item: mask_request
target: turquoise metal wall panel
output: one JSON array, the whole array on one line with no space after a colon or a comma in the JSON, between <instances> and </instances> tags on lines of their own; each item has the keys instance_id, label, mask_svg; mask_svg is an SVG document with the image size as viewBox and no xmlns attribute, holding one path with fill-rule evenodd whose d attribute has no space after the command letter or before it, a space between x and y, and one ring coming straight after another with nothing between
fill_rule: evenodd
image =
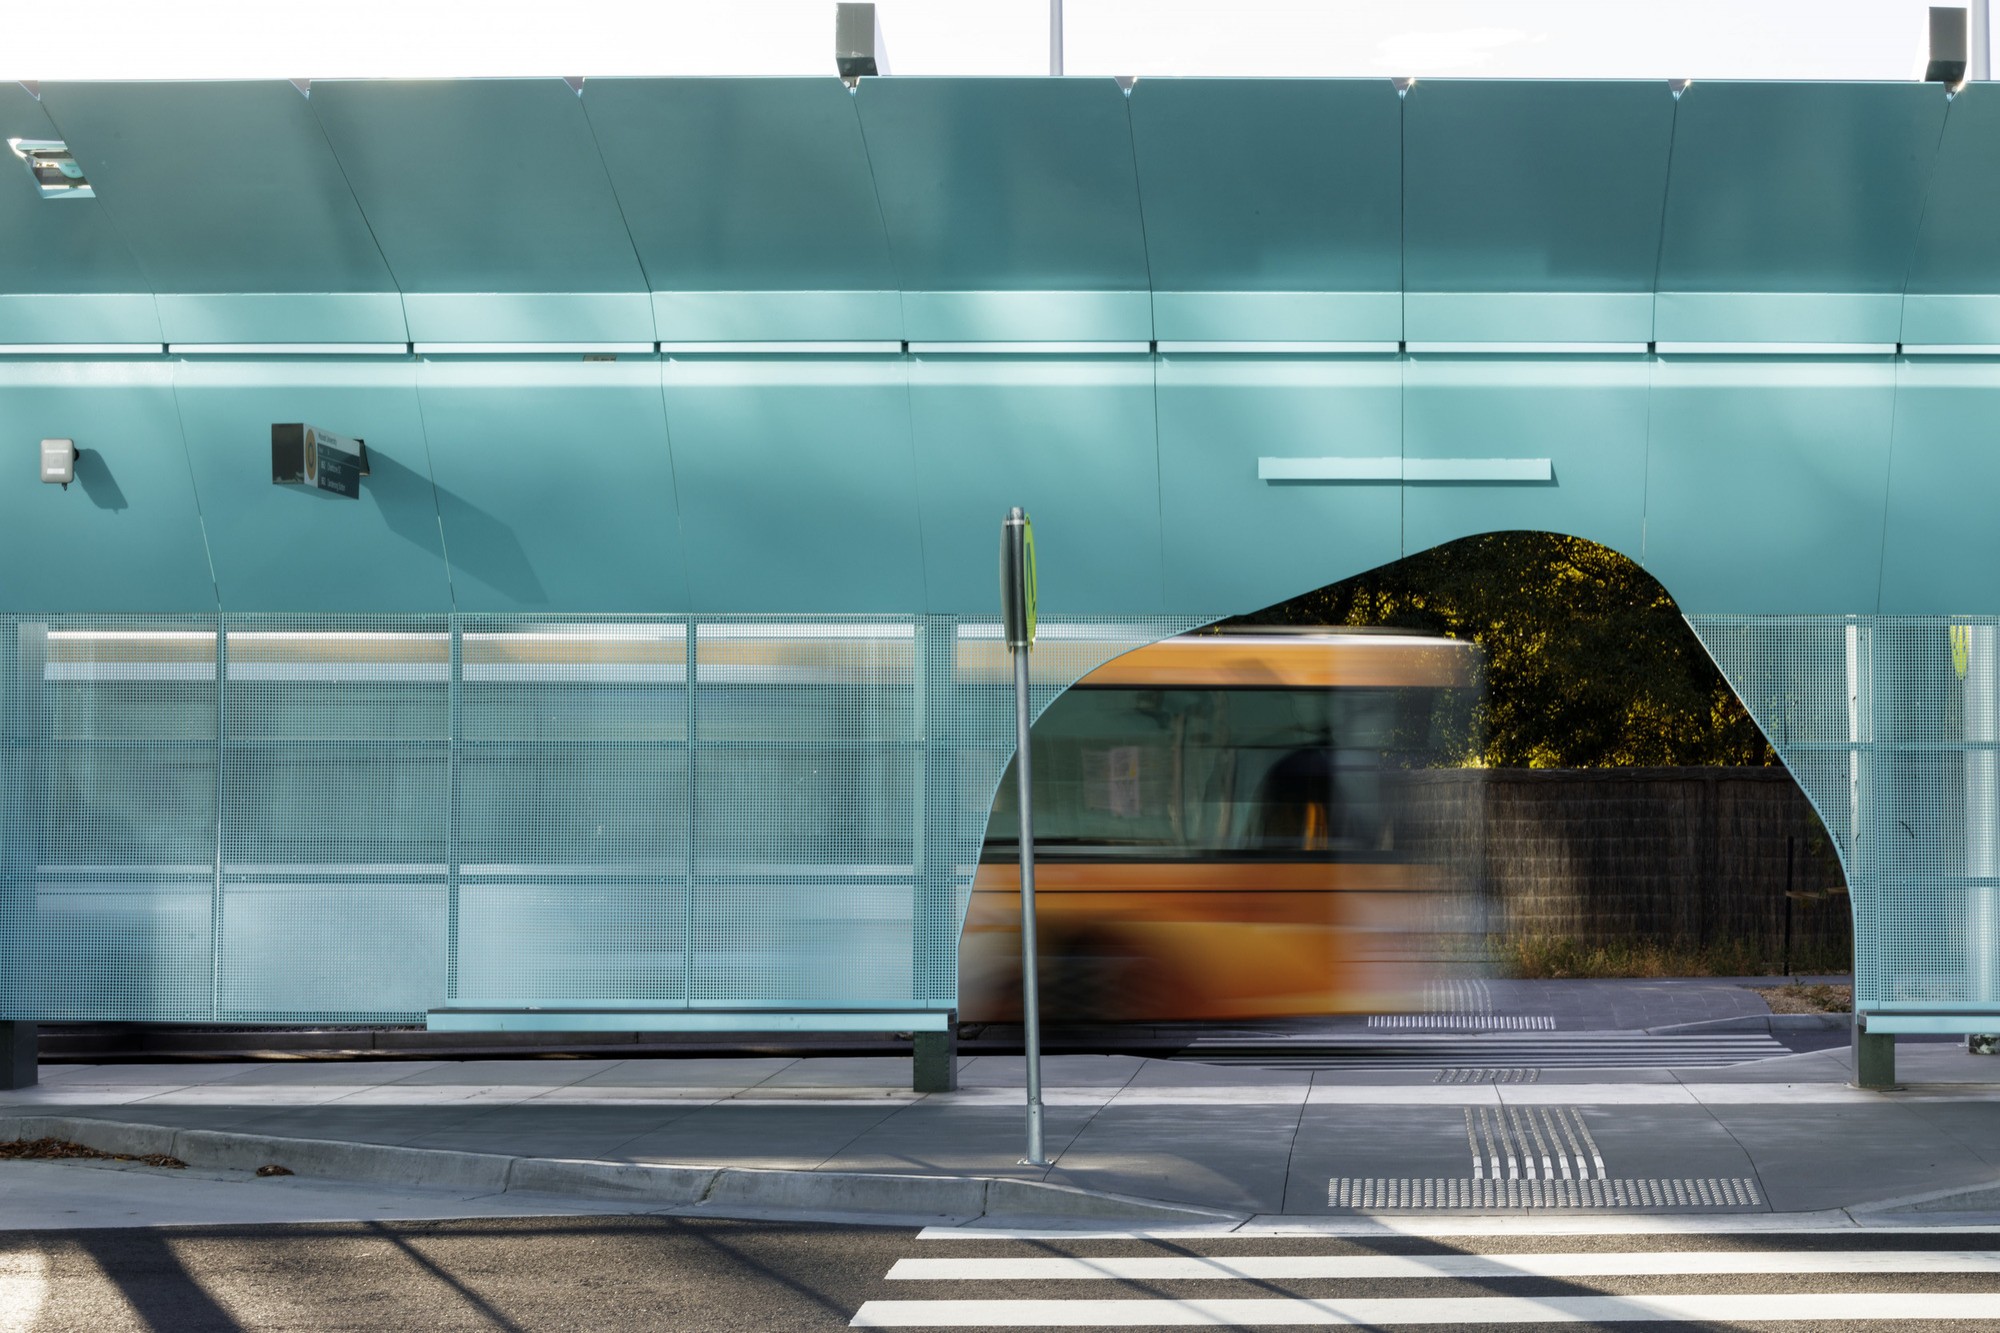
<instances>
[{"instance_id":1,"label":"turquoise metal wall panel","mask_svg":"<svg viewBox=\"0 0 2000 1333\"><path fill-rule=\"evenodd\" d=\"M1877 603L1896 371L1892 357L1757 358L1746 361L1666 356L1655 364L1647 487L1646 565L1687 613L1871 612Z\"/></svg>"},{"instance_id":2,"label":"turquoise metal wall panel","mask_svg":"<svg viewBox=\"0 0 2000 1333\"><path fill-rule=\"evenodd\" d=\"M1930 84L1697 83L1681 97L1677 114L1658 281L1661 293L1893 293L1900 292L1911 258L1946 110L1945 89ZM1700 306L1704 318L1668 327L1664 302L1656 335L1663 340L1831 340L1809 319L1775 333L1761 321L1739 331L1734 303L1717 301ZM1871 322L1856 341L1894 342L1900 318L1877 327Z\"/></svg>"},{"instance_id":3,"label":"turquoise metal wall panel","mask_svg":"<svg viewBox=\"0 0 2000 1333\"><path fill-rule=\"evenodd\" d=\"M2000 256L1992 242L1991 218L2000 213L2000 182L1990 168L2000 150L2000 90L1984 84L1969 84L1952 100L1942 128L1924 202L1924 214L1908 270L1906 289L1911 294L2000 294Z\"/></svg>"},{"instance_id":4,"label":"turquoise metal wall panel","mask_svg":"<svg viewBox=\"0 0 2000 1333\"><path fill-rule=\"evenodd\" d=\"M161 293L155 297L162 337L169 343L204 344L401 343L409 341L401 295L393 290L381 292L325 293Z\"/></svg>"},{"instance_id":5,"label":"turquoise metal wall panel","mask_svg":"<svg viewBox=\"0 0 2000 1333\"><path fill-rule=\"evenodd\" d=\"M923 547L910 428L907 366L903 357L698 357L674 357L664 364L666 403L686 542L701 558L689 566L690 600L695 611L806 611L842 605L858 612L905 611L925 605Z\"/></svg>"},{"instance_id":6,"label":"turquoise metal wall panel","mask_svg":"<svg viewBox=\"0 0 2000 1333\"><path fill-rule=\"evenodd\" d=\"M1255 609L1395 559L1402 553L1401 492L1396 482L1349 485L1274 484L1258 478L1260 456L1399 457L1402 451L1402 367L1393 356L1357 358L1209 356L1163 356L1158 369L1160 495L1167 603L1180 608Z\"/></svg>"},{"instance_id":7,"label":"turquoise metal wall panel","mask_svg":"<svg viewBox=\"0 0 2000 1333\"><path fill-rule=\"evenodd\" d=\"M655 291L892 290L896 284L853 96L838 77L729 79L592 79L586 84L581 102L601 151L647 280Z\"/></svg>"},{"instance_id":8,"label":"turquoise metal wall panel","mask_svg":"<svg viewBox=\"0 0 2000 1333\"><path fill-rule=\"evenodd\" d=\"M855 96L897 272L906 291L1037 290L1146 290L1148 275L1125 95L1112 79L974 79L900 78L867 80Z\"/></svg>"},{"instance_id":9,"label":"turquoise metal wall panel","mask_svg":"<svg viewBox=\"0 0 2000 1333\"><path fill-rule=\"evenodd\" d=\"M394 283L307 99L288 81L182 83L58 83L43 86L43 100L106 208L113 213L155 292L177 293L328 293L395 292ZM370 333L370 339L400 337L400 318L391 332Z\"/></svg>"},{"instance_id":10,"label":"turquoise metal wall panel","mask_svg":"<svg viewBox=\"0 0 2000 1333\"><path fill-rule=\"evenodd\" d=\"M475 344L514 343L531 344L613 344L625 347L654 341L651 299L644 293L440 293L408 292L401 298L411 339L420 345L425 342Z\"/></svg>"},{"instance_id":11,"label":"turquoise metal wall panel","mask_svg":"<svg viewBox=\"0 0 2000 1333\"><path fill-rule=\"evenodd\" d=\"M581 612L651 612L686 609L688 596L658 362L648 355L598 363L574 358L448 358L420 363L418 382L456 608L462 611L553 609Z\"/></svg>"},{"instance_id":12,"label":"turquoise metal wall panel","mask_svg":"<svg viewBox=\"0 0 2000 1333\"><path fill-rule=\"evenodd\" d=\"M0 488L0 587L8 610L85 611L214 611L216 595L172 389L173 366L162 359L80 360L0 361L0 417L17 449L18 475ZM66 489L37 481L28 455L41 438L70 438L79 452L75 482Z\"/></svg>"},{"instance_id":13,"label":"turquoise metal wall panel","mask_svg":"<svg viewBox=\"0 0 2000 1333\"><path fill-rule=\"evenodd\" d=\"M581 104L566 83L553 79L447 82L317 82L311 103L399 287L406 293L643 293L647 286ZM650 303L639 299L617 304L616 327L597 335L632 340L651 339ZM482 339L454 322L426 327L427 308L408 306L411 337L446 341ZM490 316L498 325L481 340L530 340L505 322L505 301L495 301ZM551 332L544 340L564 340L570 335Z\"/></svg>"},{"instance_id":14,"label":"turquoise metal wall panel","mask_svg":"<svg viewBox=\"0 0 2000 1333\"><path fill-rule=\"evenodd\" d=\"M41 198L24 163L9 152L0 200L0 231L9 241L0 251L0 293L147 293L151 290L103 198ZM17 83L0 82L0 139L60 140L62 136L40 102Z\"/></svg>"},{"instance_id":15,"label":"turquoise metal wall panel","mask_svg":"<svg viewBox=\"0 0 2000 1333\"><path fill-rule=\"evenodd\" d=\"M1152 361L1138 356L1051 357L943 356L912 357L910 390L930 610L980 614L995 603L995 519L1016 504L1025 507L1039 524L1040 596L1050 614L1073 614L1083 606L1099 614L1155 614L1162 609L1160 498Z\"/></svg>"},{"instance_id":16,"label":"turquoise metal wall panel","mask_svg":"<svg viewBox=\"0 0 2000 1333\"><path fill-rule=\"evenodd\" d=\"M664 342L725 342L748 341L787 342L898 341L904 338L902 293L893 289L877 291L708 291L652 293L653 315L657 337Z\"/></svg>"},{"instance_id":17,"label":"turquoise metal wall panel","mask_svg":"<svg viewBox=\"0 0 2000 1333\"><path fill-rule=\"evenodd\" d=\"M1418 355L1405 366L1404 455L1407 459L1548 458L1554 466L1552 482L1410 482L1402 488L1404 549L1413 553L1474 532L1517 529L1558 531L1592 540L1638 558L1644 546L1650 360L1641 356L1583 356L1552 358Z\"/></svg>"},{"instance_id":18,"label":"turquoise metal wall panel","mask_svg":"<svg viewBox=\"0 0 2000 1333\"><path fill-rule=\"evenodd\" d=\"M1412 296L1406 308L1406 336L1412 340L1647 341L1652 337L1650 300L1632 297L1652 292L1676 103L1662 83L1425 80L1412 87L1403 105L1404 207L1404 283ZM1453 301L1424 302L1418 293L1460 293ZM1567 301L1535 300L1542 293L1561 293Z\"/></svg>"},{"instance_id":19,"label":"turquoise metal wall panel","mask_svg":"<svg viewBox=\"0 0 2000 1333\"><path fill-rule=\"evenodd\" d=\"M451 593L416 386L416 364L408 359L267 359L204 357L179 363L174 385L221 601L232 612L443 612L451 610ZM370 468L356 500L305 487L272 485L269 469L271 426L281 422L303 422L367 442Z\"/></svg>"},{"instance_id":20,"label":"turquoise metal wall panel","mask_svg":"<svg viewBox=\"0 0 2000 1333\"><path fill-rule=\"evenodd\" d=\"M1994 524L1992 496L2000 493L2000 430L1991 407L2000 391L2000 365L1990 360L1927 358L1901 362L1885 522L1881 611L1892 616L1959 613L2000 605L2000 525Z\"/></svg>"},{"instance_id":21,"label":"turquoise metal wall panel","mask_svg":"<svg viewBox=\"0 0 2000 1333\"><path fill-rule=\"evenodd\" d=\"M1401 106L1390 80L1226 79L1147 79L1136 84L1130 96L1131 134L1144 213L1146 253L1154 286L1172 291L1391 291L1400 285L1402 209Z\"/></svg>"},{"instance_id":22,"label":"turquoise metal wall panel","mask_svg":"<svg viewBox=\"0 0 2000 1333\"><path fill-rule=\"evenodd\" d=\"M1403 294L1399 291L1359 292L1187 292L1160 290L1152 294L1154 336L1161 341L1395 343L1403 338Z\"/></svg>"},{"instance_id":23,"label":"turquoise metal wall panel","mask_svg":"<svg viewBox=\"0 0 2000 1333\"><path fill-rule=\"evenodd\" d=\"M147 292L125 293L0 295L0 344L145 344L157 351L163 340L154 296Z\"/></svg>"},{"instance_id":24,"label":"turquoise metal wall panel","mask_svg":"<svg viewBox=\"0 0 2000 1333\"><path fill-rule=\"evenodd\" d=\"M912 342L1030 343L1041 342L1149 342L1153 336L1150 294L1145 291L1009 291L906 291L901 298L904 336Z\"/></svg>"},{"instance_id":25,"label":"turquoise metal wall panel","mask_svg":"<svg viewBox=\"0 0 2000 1333\"><path fill-rule=\"evenodd\" d=\"M1822 292L1678 292L1661 290L1654 298L1654 331L1663 351L1672 343L1868 344L1870 350L1892 351L1902 322L1903 298L1892 292L1856 293Z\"/></svg>"}]
</instances>

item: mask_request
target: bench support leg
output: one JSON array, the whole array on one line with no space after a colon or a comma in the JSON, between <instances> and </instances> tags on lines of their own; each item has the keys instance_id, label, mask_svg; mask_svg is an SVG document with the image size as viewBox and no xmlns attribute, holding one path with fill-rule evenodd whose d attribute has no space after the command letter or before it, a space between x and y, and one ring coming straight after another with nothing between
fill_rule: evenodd
<instances>
[{"instance_id":1,"label":"bench support leg","mask_svg":"<svg viewBox=\"0 0 2000 1333\"><path fill-rule=\"evenodd\" d=\"M0 1021L0 1089L12 1090L33 1087L38 1081L37 1027L32 1023L13 1021Z\"/></svg>"},{"instance_id":2,"label":"bench support leg","mask_svg":"<svg viewBox=\"0 0 2000 1333\"><path fill-rule=\"evenodd\" d=\"M926 1093L956 1091L958 1087L958 1041L957 1026L954 1020L943 1032L918 1032L913 1035L913 1091Z\"/></svg>"}]
</instances>

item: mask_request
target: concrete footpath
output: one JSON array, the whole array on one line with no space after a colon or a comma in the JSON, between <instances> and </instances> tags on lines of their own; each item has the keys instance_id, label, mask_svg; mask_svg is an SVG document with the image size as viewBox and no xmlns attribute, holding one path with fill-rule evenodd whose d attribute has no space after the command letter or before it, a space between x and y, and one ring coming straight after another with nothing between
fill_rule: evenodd
<instances>
[{"instance_id":1,"label":"concrete footpath","mask_svg":"<svg viewBox=\"0 0 2000 1333\"><path fill-rule=\"evenodd\" d=\"M908 1058L652 1058L47 1065L40 1087L0 1095L0 1140L51 1135L130 1154L166 1153L190 1164L184 1182L267 1192L241 1220L264 1219L276 1192L345 1181L335 1216L364 1216L368 1189L381 1190L383 1216L456 1216L579 1208L906 1221L1205 1227L1435 1214L1735 1215L1745 1222L1900 1207L1939 1221L1954 1213L2000 1215L2000 1062L1943 1042L1905 1043L1898 1053L1904 1090L1882 1094L1849 1088L1845 1046L1788 1053L1706 1067L1455 1069L1266 1066L1118 1056L1056 1055L1045 1060L1048 1168L1021 1166L1023 1060L992 1055L964 1059L956 1093L912 1094ZM86 1168L0 1162L0 1184L64 1178L81 1181ZM150 1168L94 1173L91 1189L135 1191ZM18 1189L0 1191L0 1227L29 1225ZM1672 1037L1625 1033L1673 1057ZM256 1180L263 1165L285 1166L292 1178ZM209 1201L178 1221L218 1220Z\"/></svg>"}]
</instances>

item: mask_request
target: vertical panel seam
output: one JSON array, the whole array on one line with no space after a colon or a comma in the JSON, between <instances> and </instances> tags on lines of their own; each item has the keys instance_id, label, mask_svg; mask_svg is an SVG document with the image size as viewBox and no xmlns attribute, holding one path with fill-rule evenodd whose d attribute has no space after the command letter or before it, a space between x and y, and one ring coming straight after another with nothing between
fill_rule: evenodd
<instances>
[{"instance_id":1,"label":"vertical panel seam","mask_svg":"<svg viewBox=\"0 0 2000 1333\"><path fill-rule=\"evenodd\" d=\"M1156 345L1148 358L1151 377L1156 511L1160 606L1163 613L1169 605L1167 575L1167 528L1164 511L1164 481L1161 439L1159 382L1160 360ZM1156 282L1151 270L1150 251L1136 145L1136 134L1131 113L1131 92L1123 92L1122 99L1127 125L1136 212L1147 284L1149 341L1157 339L1155 300Z\"/></svg>"},{"instance_id":2,"label":"vertical panel seam","mask_svg":"<svg viewBox=\"0 0 2000 1333\"><path fill-rule=\"evenodd\" d=\"M1899 302L1898 345L1903 341L1910 281L1929 215L1932 191L1937 181L1938 169L1942 154L1942 142L1955 101L1955 95L1948 95L1944 114L1940 119L1936 140L1933 145L1929 168L1921 195L1916 223L1912 231L1901 282L1898 289L1901 298Z\"/></svg>"},{"instance_id":3,"label":"vertical panel seam","mask_svg":"<svg viewBox=\"0 0 2000 1333\"><path fill-rule=\"evenodd\" d=\"M349 175L308 91L304 95L309 113L322 138L361 219L398 299L398 307L402 314L404 341L409 342L411 337L405 295L400 279L381 244L371 219L353 186Z\"/></svg>"},{"instance_id":4,"label":"vertical panel seam","mask_svg":"<svg viewBox=\"0 0 2000 1333\"><path fill-rule=\"evenodd\" d=\"M574 94L595 154L602 170L623 230L643 284L649 323L657 342L659 335L655 306L652 298L653 282L630 226L629 220L614 177L610 171L594 127L584 90L579 88Z\"/></svg>"}]
</instances>

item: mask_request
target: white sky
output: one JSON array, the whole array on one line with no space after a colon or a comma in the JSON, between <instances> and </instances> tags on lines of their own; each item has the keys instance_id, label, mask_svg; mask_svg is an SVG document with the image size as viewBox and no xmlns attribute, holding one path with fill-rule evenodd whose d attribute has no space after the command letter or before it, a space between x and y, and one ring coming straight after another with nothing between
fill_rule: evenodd
<instances>
[{"instance_id":1,"label":"white sky","mask_svg":"<svg viewBox=\"0 0 2000 1333\"><path fill-rule=\"evenodd\" d=\"M1070 74L1905 79L1919 76L1926 56L1928 0L1064 0L1066 71ZM0 79L277 78L832 73L832 0L0 0ZM1049 0L878 0L891 71L897 74L1018 75L1048 73Z\"/></svg>"}]
</instances>

